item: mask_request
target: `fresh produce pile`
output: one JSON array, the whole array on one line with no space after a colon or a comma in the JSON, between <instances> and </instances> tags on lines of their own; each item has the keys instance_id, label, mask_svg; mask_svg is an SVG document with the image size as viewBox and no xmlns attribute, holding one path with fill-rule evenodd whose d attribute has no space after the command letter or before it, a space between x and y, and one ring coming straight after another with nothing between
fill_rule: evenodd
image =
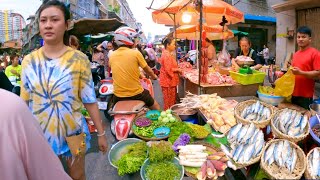
<instances>
[{"instance_id":1,"label":"fresh produce pile","mask_svg":"<svg viewBox=\"0 0 320 180\"><path fill-rule=\"evenodd\" d=\"M207 121L208 125L209 124L216 130L223 133L227 132L230 128L236 124L236 120L234 116L234 108L237 104L238 102L234 100L227 100L223 98L222 98L216 94L210 94L196 95L189 93L187 93L186 97L182 99L181 104L185 105L187 107L196 109L200 109L201 113L206 117Z\"/></svg>"},{"instance_id":2,"label":"fresh produce pile","mask_svg":"<svg viewBox=\"0 0 320 180\"><path fill-rule=\"evenodd\" d=\"M316 125L312 127L312 130L317 137L320 138L320 124L316 124Z\"/></svg>"},{"instance_id":3,"label":"fresh produce pile","mask_svg":"<svg viewBox=\"0 0 320 180\"><path fill-rule=\"evenodd\" d=\"M320 153L319 148L314 148L312 153L308 156L308 160L307 167L310 173L311 178L314 179L320 179Z\"/></svg>"},{"instance_id":4,"label":"fresh produce pile","mask_svg":"<svg viewBox=\"0 0 320 180\"><path fill-rule=\"evenodd\" d=\"M250 123L250 125L243 125L240 123L235 126L231 128L227 136L229 143L230 143L231 151L227 150L223 151L236 162L242 164L247 163L261 154L263 148L265 144L263 132L259 129L255 127L253 123Z\"/></svg>"},{"instance_id":5,"label":"fresh produce pile","mask_svg":"<svg viewBox=\"0 0 320 180\"><path fill-rule=\"evenodd\" d=\"M188 144L189 143L190 143L191 138L188 134L184 133L182 134L181 134L177 140L173 143L172 149L177 153L178 153L179 149L178 151L178 146L184 146Z\"/></svg>"},{"instance_id":6,"label":"fresh produce pile","mask_svg":"<svg viewBox=\"0 0 320 180\"><path fill-rule=\"evenodd\" d=\"M180 172L178 168L172 161L175 157L175 153L171 147L170 143L165 141L161 141L157 143L152 143L149 152L149 157L150 163L146 169L146 177L150 180L173 180L180 177L181 176Z\"/></svg>"},{"instance_id":7,"label":"fresh produce pile","mask_svg":"<svg viewBox=\"0 0 320 180\"><path fill-rule=\"evenodd\" d=\"M247 120L252 121L263 121L268 120L271 116L271 112L269 108L261 104L260 101L256 101L258 102L252 104L252 105L245 107L241 114L241 117Z\"/></svg>"},{"instance_id":8,"label":"fresh produce pile","mask_svg":"<svg viewBox=\"0 0 320 180\"><path fill-rule=\"evenodd\" d=\"M120 159L114 163L118 168L118 173L121 177L122 176L126 174L131 174L136 172L140 170L140 168L146 159L147 157L147 153L148 147L146 143L147 142L142 141L134 144L127 147L128 153L122 155Z\"/></svg>"},{"instance_id":9,"label":"fresh produce pile","mask_svg":"<svg viewBox=\"0 0 320 180\"><path fill-rule=\"evenodd\" d=\"M146 176L148 179L149 180L174 180L180 177L181 176L180 172L178 168L174 163L170 162L166 161L168 162L164 162L152 163L146 168Z\"/></svg>"},{"instance_id":10,"label":"fresh produce pile","mask_svg":"<svg viewBox=\"0 0 320 180\"><path fill-rule=\"evenodd\" d=\"M265 150L263 162L264 161L267 165L272 166L270 165L275 164L279 167L282 168L282 172L285 168L286 169L291 173L295 170L298 158L298 156L295 148L290 145L289 141L285 140L274 143L273 143Z\"/></svg>"},{"instance_id":11,"label":"fresh produce pile","mask_svg":"<svg viewBox=\"0 0 320 180\"><path fill-rule=\"evenodd\" d=\"M173 122L177 121L175 117L173 115L171 110L169 109L165 111L163 111L161 112L161 116L158 117L158 121L161 121L165 123L172 122Z\"/></svg>"},{"instance_id":12,"label":"fresh produce pile","mask_svg":"<svg viewBox=\"0 0 320 180\"><path fill-rule=\"evenodd\" d=\"M193 130L195 138L200 139L206 138L210 133L211 132L207 131L207 129L203 126L195 124L188 124L189 127Z\"/></svg>"},{"instance_id":13,"label":"fresh produce pile","mask_svg":"<svg viewBox=\"0 0 320 180\"><path fill-rule=\"evenodd\" d=\"M192 69L192 65L188 62L182 62L178 64L178 67L183 70Z\"/></svg>"},{"instance_id":14,"label":"fresh produce pile","mask_svg":"<svg viewBox=\"0 0 320 180\"><path fill-rule=\"evenodd\" d=\"M168 161L172 161L175 156L175 153L171 147L172 146L169 142L165 141L160 141L159 143L155 143L151 144L151 146L149 152L149 158L151 163L157 162Z\"/></svg>"},{"instance_id":15,"label":"fresh produce pile","mask_svg":"<svg viewBox=\"0 0 320 180\"><path fill-rule=\"evenodd\" d=\"M155 129L159 127L167 125L166 124L166 123L159 121L152 121L152 124L150 126L146 127L139 127L137 126L133 128L135 133L138 135L149 138L154 137L154 133L153 135L154 129Z\"/></svg>"},{"instance_id":16,"label":"fresh produce pile","mask_svg":"<svg viewBox=\"0 0 320 180\"><path fill-rule=\"evenodd\" d=\"M187 123L181 121L177 121L169 124L167 125L169 126L171 131L169 136L168 141L173 144L178 138L181 134L185 133L189 135L191 138L190 142L191 141L192 142L195 135L193 131L188 125Z\"/></svg>"},{"instance_id":17,"label":"fresh produce pile","mask_svg":"<svg viewBox=\"0 0 320 180\"><path fill-rule=\"evenodd\" d=\"M210 151L208 150L206 146L200 145L188 145L184 146L178 146L179 152L179 162L180 164L185 166L190 172L194 172L194 173L199 180L204 180L208 178L211 179L217 179L219 175L220 176L224 176L224 171L227 167L226 163L228 159L223 152L215 152L217 151L211 149Z\"/></svg>"},{"instance_id":18,"label":"fresh produce pile","mask_svg":"<svg viewBox=\"0 0 320 180\"><path fill-rule=\"evenodd\" d=\"M275 127L282 133L288 135L292 137L298 137L304 135L307 130L308 118L308 117L306 114L304 115L299 112L295 110L288 109L286 108L279 113L278 116L274 117L274 122L273 120L274 127Z\"/></svg>"}]
</instances>

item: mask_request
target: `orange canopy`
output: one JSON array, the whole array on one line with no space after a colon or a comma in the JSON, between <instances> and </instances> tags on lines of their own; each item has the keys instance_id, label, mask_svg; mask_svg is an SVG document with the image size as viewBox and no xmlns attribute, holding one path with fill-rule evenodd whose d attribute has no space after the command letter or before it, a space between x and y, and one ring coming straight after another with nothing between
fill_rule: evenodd
<instances>
[{"instance_id":1,"label":"orange canopy","mask_svg":"<svg viewBox=\"0 0 320 180\"><path fill-rule=\"evenodd\" d=\"M215 40L228 39L234 37L234 35L232 31L228 29L223 30L223 27L219 25L209 26L207 25L203 25L203 30L207 31L206 32L206 37L211 40ZM192 25L182 25L176 29L176 34L177 38L182 39L195 40L199 40L200 38L200 26Z\"/></svg>"},{"instance_id":2,"label":"orange canopy","mask_svg":"<svg viewBox=\"0 0 320 180\"><path fill-rule=\"evenodd\" d=\"M153 11L152 14L153 21L159 24L174 25L174 16L176 20L176 25L193 24L199 24L199 13L198 6L195 5L192 0L175 0L165 4L157 10ZM227 24L234 24L240 22L244 22L244 15L241 11L229 4L221 0L203 0L203 15L206 24L211 25L217 25L222 21L222 17L225 16L228 22ZM182 21L182 15L186 12L191 13L192 18L190 23L186 23Z\"/></svg>"}]
</instances>

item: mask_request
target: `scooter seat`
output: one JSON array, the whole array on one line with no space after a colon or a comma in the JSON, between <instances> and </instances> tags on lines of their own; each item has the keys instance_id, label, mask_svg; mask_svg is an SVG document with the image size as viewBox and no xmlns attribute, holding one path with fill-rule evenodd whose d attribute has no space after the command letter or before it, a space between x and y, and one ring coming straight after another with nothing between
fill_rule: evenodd
<instances>
[{"instance_id":1,"label":"scooter seat","mask_svg":"<svg viewBox=\"0 0 320 180\"><path fill-rule=\"evenodd\" d=\"M133 112L137 111L137 112L145 106L145 103L143 101L137 100L127 100L123 101L120 101L115 104L113 108L114 113L115 112L120 111L124 112L123 111Z\"/></svg>"}]
</instances>

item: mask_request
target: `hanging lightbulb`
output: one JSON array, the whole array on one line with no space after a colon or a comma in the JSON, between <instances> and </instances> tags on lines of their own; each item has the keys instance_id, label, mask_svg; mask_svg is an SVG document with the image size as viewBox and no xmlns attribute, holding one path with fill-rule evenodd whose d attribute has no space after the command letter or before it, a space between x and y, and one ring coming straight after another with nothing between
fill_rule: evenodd
<instances>
[{"instance_id":1,"label":"hanging lightbulb","mask_svg":"<svg viewBox=\"0 0 320 180\"><path fill-rule=\"evenodd\" d=\"M192 19L192 15L188 12L183 12L182 17L182 22L188 24L186 23L190 23Z\"/></svg>"}]
</instances>

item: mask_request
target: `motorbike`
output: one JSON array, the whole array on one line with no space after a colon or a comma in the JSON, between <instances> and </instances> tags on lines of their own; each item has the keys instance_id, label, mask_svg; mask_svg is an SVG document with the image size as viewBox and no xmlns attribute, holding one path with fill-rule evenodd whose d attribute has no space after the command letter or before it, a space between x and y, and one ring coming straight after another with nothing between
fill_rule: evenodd
<instances>
[{"instance_id":1,"label":"motorbike","mask_svg":"<svg viewBox=\"0 0 320 180\"><path fill-rule=\"evenodd\" d=\"M91 61L91 71L94 84L95 88L95 91L97 94L99 86L99 82L103 79L104 79L104 67L102 66L98 63L93 61L92 63Z\"/></svg>"},{"instance_id":2,"label":"motorbike","mask_svg":"<svg viewBox=\"0 0 320 180\"><path fill-rule=\"evenodd\" d=\"M132 136L131 128L134 118L138 115L145 112L147 109L143 101L135 100L126 100L120 101L115 104L113 102L113 81L110 77L110 79L101 80L101 85L99 91L100 100L108 103L107 108L104 112L105 116L111 121L111 126L110 126L112 134L115 135L117 140L121 140L125 139L129 136ZM149 90L150 94L154 97L153 87L150 79L146 78L141 78L140 82L143 88Z\"/></svg>"}]
</instances>

